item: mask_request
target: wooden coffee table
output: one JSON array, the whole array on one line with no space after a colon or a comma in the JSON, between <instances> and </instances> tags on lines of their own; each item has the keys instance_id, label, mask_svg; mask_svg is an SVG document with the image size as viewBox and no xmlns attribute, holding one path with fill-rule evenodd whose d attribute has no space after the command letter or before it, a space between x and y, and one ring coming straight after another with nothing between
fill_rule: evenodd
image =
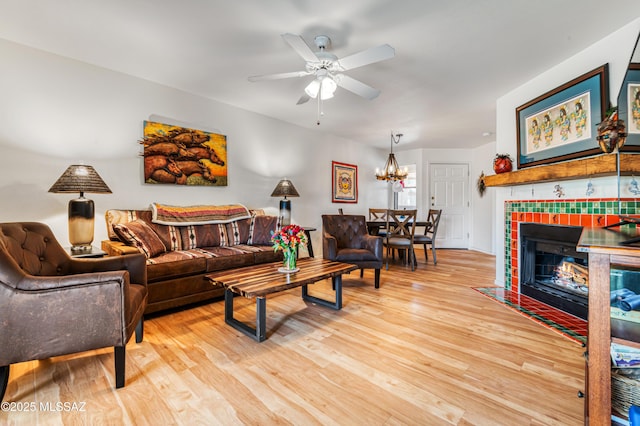
<instances>
[{"instance_id":1,"label":"wooden coffee table","mask_svg":"<svg viewBox=\"0 0 640 426\"><path fill-rule=\"evenodd\" d=\"M275 293L302 286L302 298L307 301L338 310L342 309L342 274L358 269L357 265L348 264L315 258L303 258L298 260L299 272L288 274L278 272L278 268L282 266L281 262L272 263L252 266L209 274L205 276L211 283L225 288L225 322L229 325L260 342L266 340L266 296ZM235 295L239 295L249 298L256 298L256 326L254 327L238 320L233 315L233 300ZM309 295L307 286L321 280L331 278L335 295L335 302Z\"/></svg>"}]
</instances>

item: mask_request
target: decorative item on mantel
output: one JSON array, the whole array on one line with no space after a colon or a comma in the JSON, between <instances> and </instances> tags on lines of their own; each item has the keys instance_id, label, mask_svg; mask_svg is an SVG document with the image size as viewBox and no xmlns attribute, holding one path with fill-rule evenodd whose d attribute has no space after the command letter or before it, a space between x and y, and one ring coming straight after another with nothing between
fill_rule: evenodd
<instances>
[{"instance_id":1,"label":"decorative item on mantel","mask_svg":"<svg viewBox=\"0 0 640 426\"><path fill-rule=\"evenodd\" d=\"M497 154L493 162L494 173L499 174L504 173L512 171L512 157L508 154Z\"/></svg>"},{"instance_id":2,"label":"decorative item on mantel","mask_svg":"<svg viewBox=\"0 0 640 426\"><path fill-rule=\"evenodd\" d=\"M273 244L274 251L282 250L284 256L283 267L279 268L277 272L286 273L293 273L298 271L297 263L298 249L300 245L306 246L307 242L307 239L305 231L302 227L293 224L282 227L279 231L272 233L271 240Z\"/></svg>"},{"instance_id":3,"label":"decorative item on mantel","mask_svg":"<svg viewBox=\"0 0 640 426\"><path fill-rule=\"evenodd\" d=\"M619 150L624 144L626 140L625 125L624 120L618 119L618 113L615 107L608 111L607 118L600 123L597 128L598 134L597 139L601 149L604 153L618 152Z\"/></svg>"}]
</instances>

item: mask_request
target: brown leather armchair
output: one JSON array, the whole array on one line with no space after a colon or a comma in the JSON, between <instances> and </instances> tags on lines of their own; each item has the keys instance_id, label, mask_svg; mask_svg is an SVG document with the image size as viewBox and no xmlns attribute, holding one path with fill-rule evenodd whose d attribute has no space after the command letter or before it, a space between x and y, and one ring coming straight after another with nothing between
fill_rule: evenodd
<instances>
[{"instance_id":1,"label":"brown leather armchair","mask_svg":"<svg viewBox=\"0 0 640 426\"><path fill-rule=\"evenodd\" d=\"M125 345L135 330L137 343L143 339L143 315L147 299L145 255L137 254L96 259L72 259L60 245L47 225L33 222L17 223L0 223L0 401L4 396L8 383L10 364L41 359L111 346L114 346L116 388L123 387L125 382Z\"/></svg>"},{"instance_id":2,"label":"brown leather armchair","mask_svg":"<svg viewBox=\"0 0 640 426\"><path fill-rule=\"evenodd\" d=\"M367 228L365 216L355 215L322 215L323 227L323 258L335 261L359 265L362 278L364 268L375 268L375 288L379 288L380 272L383 262L383 241L382 237L369 235Z\"/></svg>"}]
</instances>

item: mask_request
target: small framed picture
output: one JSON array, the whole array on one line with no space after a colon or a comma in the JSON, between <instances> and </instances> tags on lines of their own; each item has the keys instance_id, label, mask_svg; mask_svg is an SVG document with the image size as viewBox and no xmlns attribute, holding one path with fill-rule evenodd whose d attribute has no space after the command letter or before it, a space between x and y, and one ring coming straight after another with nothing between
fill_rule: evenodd
<instances>
[{"instance_id":1,"label":"small framed picture","mask_svg":"<svg viewBox=\"0 0 640 426\"><path fill-rule=\"evenodd\" d=\"M357 166L340 162L332 161L332 203L357 203L358 199L358 185Z\"/></svg>"}]
</instances>

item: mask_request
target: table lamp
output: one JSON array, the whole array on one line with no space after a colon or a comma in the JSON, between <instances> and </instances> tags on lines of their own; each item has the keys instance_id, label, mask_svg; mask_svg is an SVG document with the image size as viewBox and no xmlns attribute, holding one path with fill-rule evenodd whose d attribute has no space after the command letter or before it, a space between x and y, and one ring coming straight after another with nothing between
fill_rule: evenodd
<instances>
[{"instance_id":1,"label":"table lamp","mask_svg":"<svg viewBox=\"0 0 640 426\"><path fill-rule=\"evenodd\" d=\"M291 201L286 198L289 197L299 197L299 194L294 186L290 180L284 178L278 183L276 187L273 191L271 195L273 197L284 197L284 199L280 201L279 207L280 211L281 223L282 226L289 225L291 222Z\"/></svg>"},{"instance_id":2,"label":"table lamp","mask_svg":"<svg viewBox=\"0 0 640 426\"><path fill-rule=\"evenodd\" d=\"M51 187L48 192L57 193L69 193L80 192L80 197L69 201L68 208L69 223L68 227L69 237L72 252L77 253L90 252L92 248L92 244L94 236L94 222L95 210L93 201L84 197L84 192L97 193L110 193L112 192L92 166L82 165L71 165L66 170Z\"/></svg>"}]
</instances>

